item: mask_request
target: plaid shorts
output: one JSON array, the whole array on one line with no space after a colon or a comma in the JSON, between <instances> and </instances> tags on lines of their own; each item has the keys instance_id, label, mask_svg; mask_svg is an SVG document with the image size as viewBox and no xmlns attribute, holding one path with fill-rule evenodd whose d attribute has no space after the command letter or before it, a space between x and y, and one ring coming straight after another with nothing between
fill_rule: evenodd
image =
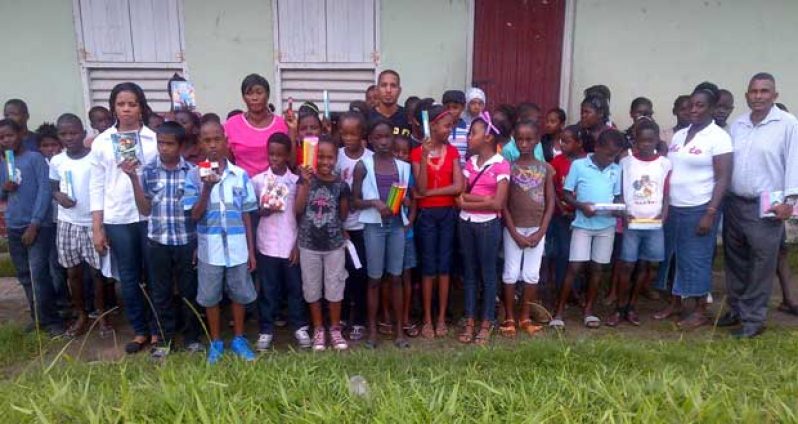
<instances>
[{"instance_id":1,"label":"plaid shorts","mask_svg":"<svg viewBox=\"0 0 798 424\"><path fill-rule=\"evenodd\" d=\"M92 228L80 226L63 221L59 221L57 225L57 232L56 245L59 263L66 268L71 268L79 265L85 261L92 269L100 269L100 257L94 247L92 239Z\"/></svg>"}]
</instances>

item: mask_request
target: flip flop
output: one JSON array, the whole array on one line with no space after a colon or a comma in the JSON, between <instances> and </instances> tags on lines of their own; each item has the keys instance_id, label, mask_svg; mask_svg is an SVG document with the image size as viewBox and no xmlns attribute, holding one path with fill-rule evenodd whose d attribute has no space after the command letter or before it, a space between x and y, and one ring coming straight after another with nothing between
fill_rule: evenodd
<instances>
[{"instance_id":1,"label":"flip flop","mask_svg":"<svg viewBox=\"0 0 798 424\"><path fill-rule=\"evenodd\" d=\"M378 325L378 333L382 335L391 336L394 334L393 328L393 324L383 322L379 322Z\"/></svg>"},{"instance_id":2,"label":"flip flop","mask_svg":"<svg viewBox=\"0 0 798 424\"><path fill-rule=\"evenodd\" d=\"M601 325L601 320L597 317L593 315L589 315L584 317L584 326L590 329L596 329L600 327Z\"/></svg>"},{"instance_id":3,"label":"flip flop","mask_svg":"<svg viewBox=\"0 0 798 424\"><path fill-rule=\"evenodd\" d=\"M405 325L403 328L406 335L411 338L415 338L419 336L421 332L417 323L412 323Z\"/></svg>"},{"instance_id":4,"label":"flip flop","mask_svg":"<svg viewBox=\"0 0 798 424\"><path fill-rule=\"evenodd\" d=\"M560 330L565 328L565 324L563 320L558 318L554 318L556 319L552 319L549 323L549 327L551 328Z\"/></svg>"},{"instance_id":5,"label":"flip flop","mask_svg":"<svg viewBox=\"0 0 798 424\"><path fill-rule=\"evenodd\" d=\"M520 322L519 327L524 330L529 336L533 336L539 333L543 329L542 325L533 324L532 320L527 319Z\"/></svg>"},{"instance_id":6,"label":"flip flop","mask_svg":"<svg viewBox=\"0 0 798 424\"><path fill-rule=\"evenodd\" d=\"M402 349L406 349L410 347L410 346L409 342L405 339L396 339L394 342L394 344L397 348Z\"/></svg>"},{"instance_id":7,"label":"flip flop","mask_svg":"<svg viewBox=\"0 0 798 424\"><path fill-rule=\"evenodd\" d=\"M516 325L514 320L505 320L499 328L499 331L501 335L506 337L513 338L515 337L517 333L516 329Z\"/></svg>"},{"instance_id":8,"label":"flip flop","mask_svg":"<svg viewBox=\"0 0 798 424\"><path fill-rule=\"evenodd\" d=\"M448 329L445 323L438 325L435 329L435 337L446 337L448 334Z\"/></svg>"},{"instance_id":9,"label":"flip flop","mask_svg":"<svg viewBox=\"0 0 798 424\"><path fill-rule=\"evenodd\" d=\"M422 325L421 333L422 337L429 339L431 339L435 337L435 331L433 325L430 323L426 323Z\"/></svg>"}]
</instances>

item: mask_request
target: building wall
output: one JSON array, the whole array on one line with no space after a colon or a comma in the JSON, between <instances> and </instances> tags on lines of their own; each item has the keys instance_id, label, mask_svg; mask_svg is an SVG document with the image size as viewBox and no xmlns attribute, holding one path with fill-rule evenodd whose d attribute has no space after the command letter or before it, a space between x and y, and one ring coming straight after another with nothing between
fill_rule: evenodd
<instances>
[{"instance_id":1,"label":"building wall","mask_svg":"<svg viewBox=\"0 0 798 424\"><path fill-rule=\"evenodd\" d=\"M612 89L612 114L619 127L625 128L631 123L628 114L630 101L637 96L647 96L654 102L655 118L662 124L673 125L672 102L678 94L689 94L697 83L708 80L733 92L735 96L734 116L747 110L743 96L750 76L759 71L768 71L776 76L781 101L793 110L798 110L798 28L795 20L798 15L798 0L712 0L706 1L684 0L576 0L573 66L569 121L575 121L584 88L601 82Z\"/></svg>"},{"instance_id":2,"label":"building wall","mask_svg":"<svg viewBox=\"0 0 798 424\"><path fill-rule=\"evenodd\" d=\"M79 113L83 110L82 84L79 71L71 0L28 0L24 1L0 1L0 36L3 40L3 59L0 68L0 102L12 98L21 98L28 103L31 117L29 126L33 129L44 121L54 121L59 114L67 111Z\"/></svg>"}]
</instances>

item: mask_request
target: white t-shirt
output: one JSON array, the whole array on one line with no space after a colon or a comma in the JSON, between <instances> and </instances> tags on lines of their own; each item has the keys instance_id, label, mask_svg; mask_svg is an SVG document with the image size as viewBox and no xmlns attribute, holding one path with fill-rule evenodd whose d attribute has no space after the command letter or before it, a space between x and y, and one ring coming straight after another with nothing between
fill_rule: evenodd
<instances>
[{"instance_id":1,"label":"white t-shirt","mask_svg":"<svg viewBox=\"0 0 798 424\"><path fill-rule=\"evenodd\" d=\"M71 177L74 195L72 198L76 203L74 207L67 209L58 204L58 220L81 226L87 227L92 225L92 218L90 204L89 183L92 164L92 158L90 153L79 159L71 159L65 151L51 158L49 176L50 180L59 182L59 191L68 194L67 189L67 172L71 173Z\"/></svg>"},{"instance_id":2,"label":"white t-shirt","mask_svg":"<svg viewBox=\"0 0 798 424\"><path fill-rule=\"evenodd\" d=\"M724 154L731 153L733 149L730 136L713 122L694 136L690 143L685 146L685 142L690 126L675 133L669 148L668 158L672 164L672 176L670 182L670 205L678 207L691 207L707 204L711 199L715 184L714 178L713 157Z\"/></svg>"},{"instance_id":3,"label":"white t-shirt","mask_svg":"<svg viewBox=\"0 0 798 424\"><path fill-rule=\"evenodd\" d=\"M629 214L636 218L651 219L655 218L662 213L663 201L666 190L671 169L671 162L663 156L658 156L652 160L645 160L631 155L622 159L620 163L622 169L623 187L623 197Z\"/></svg>"},{"instance_id":4,"label":"white t-shirt","mask_svg":"<svg viewBox=\"0 0 798 424\"><path fill-rule=\"evenodd\" d=\"M365 148L363 153L359 158L353 159L348 157L345 152L345 148L341 147L339 150L336 166L336 172L338 173L342 180L346 182L351 190L353 185L353 175L356 164L362 159L364 158L373 156L373 152ZM364 228L364 224L359 221L359 217L360 211L354 209L350 203L350 211L348 216L344 223L344 230L361 230Z\"/></svg>"}]
</instances>

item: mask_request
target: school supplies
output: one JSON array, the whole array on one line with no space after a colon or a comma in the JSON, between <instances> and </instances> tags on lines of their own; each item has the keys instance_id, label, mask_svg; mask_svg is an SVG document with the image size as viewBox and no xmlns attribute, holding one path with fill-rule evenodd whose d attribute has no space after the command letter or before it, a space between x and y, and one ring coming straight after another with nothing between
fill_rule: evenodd
<instances>
[{"instance_id":1,"label":"school supplies","mask_svg":"<svg viewBox=\"0 0 798 424\"><path fill-rule=\"evenodd\" d=\"M189 81L171 81L171 96L173 111L193 111L196 107L196 101L194 87Z\"/></svg>"},{"instance_id":2,"label":"school supplies","mask_svg":"<svg viewBox=\"0 0 798 424\"><path fill-rule=\"evenodd\" d=\"M317 166L318 144L318 137L305 137L303 140L303 146L302 144L303 152L303 158L302 165L309 166L315 170Z\"/></svg>"},{"instance_id":3,"label":"school supplies","mask_svg":"<svg viewBox=\"0 0 798 424\"><path fill-rule=\"evenodd\" d=\"M112 134L112 142L117 163L120 163L126 161L133 161L140 164L140 159L143 155L141 148L139 133L135 131L130 132L120 132Z\"/></svg>"},{"instance_id":4,"label":"school supplies","mask_svg":"<svg viewBox=\"0 0 798 424\"><path fill-rule=\"evenodd\" d=\"M394 215L398 214L403 202L407 190L407 186L395 183L391 187L388 194L386 201L386 206L391 210Z\"/></svg>"},{"instance_id":5,"label":"school supplies","mask_svg":"<svg viewBox=\"0 0 798 424\"><path fill-rule=\"evenodd\" d=\"M330 120L330 109L329 94L327 90L323 90L323 95L324 117L328 120Z\"/></svg>"},{"instance_id":6,"label":"school supplies","mask_svg":"<svg viewBox=\"0 0 798 424\"><path fill-rule=\"evenodd\" d=\"M626 211L626 205L622 203L594 203L591 207L596 214L603 214L608 215L618 211Z\"/></svg>"},{"instance_id":7,"label":"school supplies","mask_svg":"<svg viewBox=\"0 0 798 424\"><path fill-rule=\"evenodd\" d=\"M206 160L200 162L197 164L200 178L204 178L214 174L218 173L219 166L219 162L213 162Z\"/></svg>"},{"instance_id":8,"label":"school supplies","mask_svg":"<svg viewBox=\"0 0 798 424\"><path fill-rule=\"evenodd\" d=\"M423 135L425 140L429 139L431 137L430 134L430 126L429 115L427 110L422 110L421 113L422 119Z\"/></svg>"},{"instance_id":9,"label":"school supplies","mask_svg":"<svg viewBox=\"0 0 798 424\"><path fill-rule=\"evenodd\" d=\"M65 185L64 192L70 199L74 201L75 199L74 187L72 171L67 169L65 172Z\"/></svg>"},{"instance_id":10,"label":"school supplies","mask_svg":"<svg viewBox=\"0 0 798 424\"><path fill-rule=\"evenodd\" d=\"M771 208L780 204L784 203L785 197L783 191L775 191L771 192L763 192L760 194L759 205L759 218L775 218L775 214L769 211ZM793 212L791 218L794 219L798 218L798 203L793 207Z\"/></svg>"},{"instance_id":11,"label":"school supplies","mask_svg":"<svg viewBox=\"0 0 798 424\"><path fill-rule=\"evenodd\" d=\"M267 175L265 183L260 195L260 204L261 208L273 211L285 211L287 198L289 194L289 189L287 185L281 182L279 182L271 175Z\"/></svg>"},{"instance_id":12,"label":"school supplies","mask_svg":"<svg viewBox=\"0 0 798 424\"><path fill-rule=\"evenodd\" d=\"M5 162L8 180L17 184L20 184L21 176L17 171L15 163L15 156L14 151L9 149L10 150L5 150Z\"/></svg>"},{"instance_id":13,"label":"school supplies","mask_svg":"<svg viewBox=\"0 0 798 424\"><path fill-rule=\"evenodd\" d=\"M657 230L662 228L662 220L658 219L652 219L637 218L629 220L628 228L632 230Z\"/></svg>"}]
</instances>

